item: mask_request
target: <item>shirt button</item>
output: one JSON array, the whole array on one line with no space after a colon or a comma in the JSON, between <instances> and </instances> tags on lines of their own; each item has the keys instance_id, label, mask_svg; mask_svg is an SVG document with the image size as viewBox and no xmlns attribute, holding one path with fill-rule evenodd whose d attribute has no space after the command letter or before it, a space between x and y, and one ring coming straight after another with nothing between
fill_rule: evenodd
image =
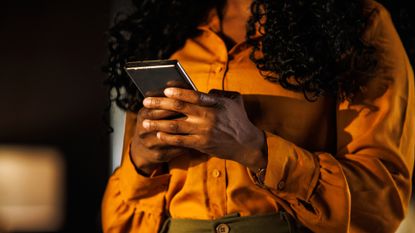
<instances>
[{"instance_id":1,"label":"shirt button","mask_svg":"<svg viewBox=\"0 0 415 233\"><path fill-rule=\"evenodd\" d=\"M285 187L285 182L284 181L280 181L278 184L278 190L283 190Z\"/></svg>"},{"instance_id":2,"label":"shirt button","mask_svg":"<svg viewBox=\"0 0 415 233\"><path fill-rule=\"evenodd\" d=\"M221 174L219 170L218 169L214 169L212 172L212 176L216 178L220 176Z\"/></svg>"},{"instance_id":3,"label":"shirt button","mask_svg":"<svg viewBox=\"0 0 415 233\"><path fill-rule=\"evenodd\" d=\"M216 233L229 233L230 229L230 228L227 224L221 223L223 224L219 224L216 228Z\"/></svg>"}]
</instances>

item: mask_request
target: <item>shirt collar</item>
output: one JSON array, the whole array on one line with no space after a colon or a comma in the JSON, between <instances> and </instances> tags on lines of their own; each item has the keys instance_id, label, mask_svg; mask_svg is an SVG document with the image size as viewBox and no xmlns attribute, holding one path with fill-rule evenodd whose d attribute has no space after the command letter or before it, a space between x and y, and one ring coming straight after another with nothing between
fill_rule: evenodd
<instances>
[{"instance_id":1,"label":"shirt collar","mask_svg":"<svg viewBox=\"0 0 415 233\"><path fill-rule=\"evenodd\" d=\"M215 8L213 8L209 13L207 19L205 23L200 24L197 28L200 30L204 31L208 30L213 32L217 34L219 34L221 30L220 20L217 9ZM254 40L255 40L260 38L264 36L259 32L259 25L258 23L254 26L256 26L256 33L255 35L250 38Z\"/></svg>"}]
</instances>

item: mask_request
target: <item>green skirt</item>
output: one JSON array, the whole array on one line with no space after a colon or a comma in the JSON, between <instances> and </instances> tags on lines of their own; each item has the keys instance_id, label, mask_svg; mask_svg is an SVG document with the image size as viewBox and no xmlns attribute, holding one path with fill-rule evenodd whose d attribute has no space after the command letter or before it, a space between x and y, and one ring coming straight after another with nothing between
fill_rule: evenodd
<instances>
[{"instance_id":1,"label":"green skirt","mask_svg":"<svg viewBox=\"0 0 415 233\"><path fill-rule=\"evenodd\" d=\"M287 214L283 212L266 215L260 215L240 217L238 213L225 216L221 218L213 220L178 219L168 218L164 223L160 233L237 233L292 233L297 232L295 229L295 221Z\"/></svg>"}]
</instances>

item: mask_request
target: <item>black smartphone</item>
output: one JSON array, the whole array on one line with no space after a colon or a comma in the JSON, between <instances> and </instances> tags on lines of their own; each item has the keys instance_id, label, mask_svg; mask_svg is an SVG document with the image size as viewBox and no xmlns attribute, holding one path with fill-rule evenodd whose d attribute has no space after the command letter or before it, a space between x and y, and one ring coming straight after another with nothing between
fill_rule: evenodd
<instances>
[{"instance_id":1,"label":"black smartphone","mask_svg":"<svg viewBox=\"0 0 415 233\"><path fill-rule=\"evenodd\" d=\"M136 86L143 97L156 96L164 96L163 92L165 88L170 87L178 87L188 89L197 90L195 86L183 68L178 60L147 60L145 61L136 61L127 63L124 68L126 72L132 80Z\"/></svg>"}]
</instances>

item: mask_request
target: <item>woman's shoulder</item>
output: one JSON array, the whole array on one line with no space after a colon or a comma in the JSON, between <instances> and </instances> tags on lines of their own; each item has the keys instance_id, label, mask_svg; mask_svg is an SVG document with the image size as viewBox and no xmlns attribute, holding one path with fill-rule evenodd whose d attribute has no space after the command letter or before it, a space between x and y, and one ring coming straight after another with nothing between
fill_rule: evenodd
<instances>
[{"instance_id":1,"label":"woman's shoulder","mask_svg":"<svg viewBox=\"0 0 415 233\"><path fill-rule=\"evenodd\" d=\"M365 4L364 7L365 12L368 13L368 22L362 38L365 42L371 46L373 46L376 52L377 62L375 75L376 77L369 82L367 88L369 94L371 89L374 92L390 88L394 88L394 93L401 96L403 99L407 99L409 95L414 95L408 92L408 87L413 85L413 72L404 47L394 24L390 12L380 3L373 0L363 0Z\"/></svg>"},{"instance_id":2,"label":"woman's shoulder","mask_svg":"<svg viewBox=\"0 0 415 233\"><path fill-rule=\"evenodd\" d=\"M362 40L366 42L369 45L374 47L378 51L378 55L383 59L389 60L393 57L398 57L403 58L406 53L400 38L388 9L378 2L373 0L363 0L365 6L363 6L365 14L367 14L367 21L366 28L362 35ZM402 59L398 59L399 62Z\"/></svg>"},{"instance_id":3,"label":"woman's shoulder","mask_svg":"<svg viewBox=\"0 0 415 233\"><path fill-rule=\"evenodd\" d=\"M389 13L385 6L380 3L380 2L373 0L362 0L364 14L368 14L369 15L374 13L377 14L384 14L389 15Z\"/></svg>"},{"instance_id":4,"label":"woman's shoulder","mask_svg":"<svg viewBox=\"0 0 415 233\"><path fill-rule=\"evenodd\" d=\"M395 30L392 20L391 16L387 8L380 3L374 0L363 0L363 14L367 16L367 24L366 29L364 33L364 38L371 39L383 29L391 29Z\"/></svg>"}]
</instances>

